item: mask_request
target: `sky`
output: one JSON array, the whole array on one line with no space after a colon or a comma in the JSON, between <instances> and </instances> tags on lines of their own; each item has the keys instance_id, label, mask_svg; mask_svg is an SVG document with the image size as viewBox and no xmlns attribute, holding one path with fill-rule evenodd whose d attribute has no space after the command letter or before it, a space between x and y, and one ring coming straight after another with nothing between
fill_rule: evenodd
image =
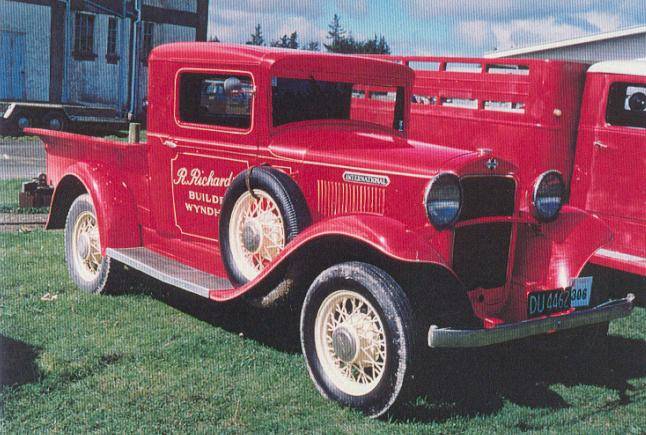
<instances>
[{"instance_id":1,"label":"sky","mask_svg":"<svg viewBox=\"0 0 646 435\"><path fill-rule=\"evenodd\" d=\"M462 55L477 56L489 51L516 48L646 24L646 0L291 0L210 0L208 37L216 36L223 42L244 43L253 32L256 24L261 24L266 42L296 31L302 43L309 41L325 42L329 23L335 13L340 14L342 26L358 39L367 39L378 33L384 35L393 54Z\"/></svg>"}]
</instances>

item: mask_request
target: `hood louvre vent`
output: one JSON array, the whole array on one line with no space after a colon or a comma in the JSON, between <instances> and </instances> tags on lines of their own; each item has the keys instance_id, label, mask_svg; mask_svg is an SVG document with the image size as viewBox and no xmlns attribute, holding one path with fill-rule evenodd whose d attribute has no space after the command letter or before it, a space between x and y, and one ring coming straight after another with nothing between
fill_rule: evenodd
<instances>
[{"instance_id":1,"label":"hood louvre vent","mask_svg":"<svg viewBox=\"0 0 646 435\"><path fill-rule=\"evenodd\" d=\"M385 189L373 186L344 183L319 180L317 183L317 210L321 215L326 216L355 213L370 213L383 215L385 211Z\"/></svg>"}]
</instances>

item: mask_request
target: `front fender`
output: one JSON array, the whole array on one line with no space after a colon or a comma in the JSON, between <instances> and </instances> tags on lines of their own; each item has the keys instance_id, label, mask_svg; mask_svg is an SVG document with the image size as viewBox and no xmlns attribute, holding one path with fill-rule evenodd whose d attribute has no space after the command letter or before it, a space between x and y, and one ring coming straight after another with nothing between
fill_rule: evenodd
<instances>
[{"instance_id":1,"label":"front fender","mask_svg":"<svg viewBox=\"0 0 646 435\"><path fill-rule=\"evenodd\" d=\"M577 277L588 262L596 250L611 241L612 234L608 226L599 218L574 207L564 206L557 220L547 224L519 226L513 275L513 282L540 289L551 289L564 288L570 286L572 278Z\"/></svg>"},{"instance_id":2,"label":"front fender","mask_svg":"<svg viewBox=\"0 0 646 435\"><path fill-rule=\"evenodd\" d=\"M109 170L101 164L92 164L80 162L69 167L65 174L57 185L51 204L56 204L59 197L67 193L63 191L67 183L62 182L69 177L74 177L81 182L92 199L97 215L97 223L99 227L101 248L103 256L107 247L118 248L141 246L141 240L137 217L137 211L134 196L123 181L119 181L117 177L111 176ZM53 214L58 212L53 206L49 221L53 221ZM49 229L53 227L48 224Z\"/></svg>"},{"instance_id":3,"label":"front fender","mask_svg":"<svg viewBox=\"0 0 646 435\"><path fill-rule=\"evenodd\" d=\"M323 220L311 225L299 234L290 242L276 259L258 277L242 286L225 291L213 291L210 295L211 299L223 301L235 298L251 290L262 283L264 279L296 252L306 247L313 242L328 237L340 237L353 240L368 246L386 256L398 261L433 264L441 266L454 275L452 271L445 261L419 233L413 231L400 222L391 218L373 215L348 215Z\"/></svg>"},{"instance_id":4,"label":"front fender","mask_svg":"<svg viewBox=\"0 0 646 435\"><path fill-rule=\"evenodd\" d=\"M401 222L391 218L373 215L350 215L327 219L310 226L295 238L291 245L293 249L312 240L328 236L339 236L349 238L368 245L376 250L393 259L401 261L439 264L445 266L445 261L422 236L407 227Z\"/></svg>"}]
</instances>

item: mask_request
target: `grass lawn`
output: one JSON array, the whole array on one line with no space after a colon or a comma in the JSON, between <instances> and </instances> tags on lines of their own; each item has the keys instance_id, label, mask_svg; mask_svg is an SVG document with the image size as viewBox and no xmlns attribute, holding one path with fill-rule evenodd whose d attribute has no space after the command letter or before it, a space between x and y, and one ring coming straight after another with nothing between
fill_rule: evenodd
<instances>
[{"instance_id":1,"label":"grass lawn","mask_svg":"<svg viewBox=\"0 0 646 435\"><path fill-rule=\"evenodd\" d=\"M48 213L48 207L23 209L19 207L19 200L18 196L21 189L22 183L26 180L16 179L12 179L8 180L0 180L0 213Z\"/></svg>"},{"instance_id":2,"label":"grass lawn","mask_svg":"<svg viewBox=\"0 0 646 435\"><path fill-rule=\"evenodd\" d=\"M36 231L24 234L12 233L0 234L0 357L1 393L0 433L53 432L277 432L292 431L374 433L442 432L501 433L524 431L583 433L644 433L646 429L646 310L638 307L631 317L612 323L609 341L612 358L609 368L596 370L588 366L574 366L561 359L538 358L514 345L476 351L448 351L437 354L428 364L428 378L419 381L424 394L388 421L375 421L323 399L311 384L299 348L296 316L286 312L262 312L237 304L217 305L150 280L114 296L89 296L78 291L68 278L63 258L63 233ZM42 300L47 292L57 299Z\"/></svg>"}]
</instances>

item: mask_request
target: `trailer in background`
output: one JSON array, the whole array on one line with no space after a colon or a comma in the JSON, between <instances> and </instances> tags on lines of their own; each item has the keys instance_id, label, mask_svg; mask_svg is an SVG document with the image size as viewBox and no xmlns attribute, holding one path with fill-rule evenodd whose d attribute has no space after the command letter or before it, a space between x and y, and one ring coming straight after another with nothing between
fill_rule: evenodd
<instances>
[{"instance_id":1,"label":"trailer in background","mask_svg":"<svg viewBox=\"0 0 646 435\"><path fill-rule=\"evenodd\" d=\"M88 128L104 130L121 130L127 128L128 119L120 114L113 108L100 106L73 104L61 104L42 102L30 102L9 101L0 103L0 135L7 136L19 136L25 128L36 127L59 131L78 130L84 128Z\"/></svg>"}]
</instances>

